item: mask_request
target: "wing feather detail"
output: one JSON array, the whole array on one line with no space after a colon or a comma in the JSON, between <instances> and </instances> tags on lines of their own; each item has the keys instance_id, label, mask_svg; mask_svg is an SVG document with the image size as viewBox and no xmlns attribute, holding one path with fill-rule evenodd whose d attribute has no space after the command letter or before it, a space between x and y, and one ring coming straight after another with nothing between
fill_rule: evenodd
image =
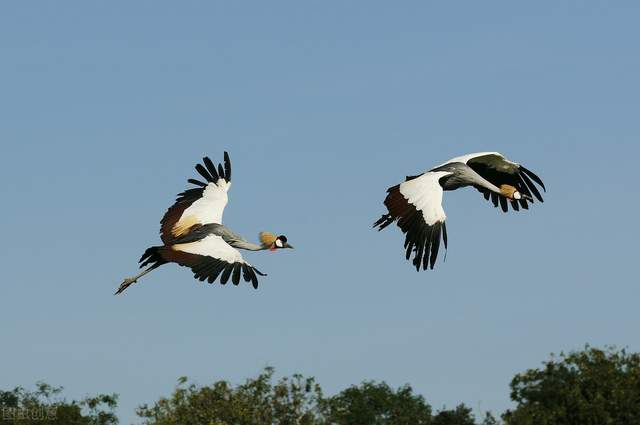
<instances>
[{"instance_id":1,"label":"wing feather detail","mask_svg":"<svg viewBox=\"0 0 640 425\"><path fill-rule=\"evenodd\" d=\"M207 182L189 178L188 182L198 187L188 189L177 195L176 202L167 211L161 221L161 239L167 245L173 244L174 239L187 233L194 226L215 223L221 223L224 210L228 201L227 193L230 188L231 165L228 153L224 152L224 169L221 163L217 169L209 157L203 158L203 164L196 164L195 169Z\"/></svg>"},{"instance_id":2,"label":"wing feather detail","mask_svg":"<svg viewBox=\"0 0 640 425\"><path fill-rule=\"evenodd\" d=\"M490 198L495 208L499 206L507 213L509 203L513 210L528 209L528 201L534 203L534 198L541 202L544 202L543 198L535 183L541 187L543 191L546 191L545 185L537 175L521 165L508 160L501 154L494 152L492 153L472 154L460 157L470 167L482 177L497 187L501 187L504 185L513 186L524 198L517 200L507 200L503 195L499 195L484 188L477 187L483 194L486 200Z\"/></svg>"},{"instance_id":3,"label":"wing feather detail","mask_svg":"<svg viewBox=\"0 0 640 425\"><path fill-rule=\"evenodd\" d=\"M161 255L163 259L192 269L195 279L212 283L219 278L222 285L226 284L229 280L235 285L239 285L241 276L247 282L251 282L252 286L257 289L258 283L256 273L262 276L266 276L244 260L240 252L225 242L221 236L211 234L195 242L174 245L161 248Z\"/></svg>"},{"instance_id":4,"label":"wing feather detail","mask_svg":"<svg viewBox=\"0 0 640 425\"><path fill-rule=\"evenodd\" d=\"M412 262L417 271L421 269L433 268L436 262L440 244L440 237L444 240L445 250L447 246L446 230L443 231L446 216L442 207L443 190L439 183L440 178L449 174L449 172L441 171L430 171L419 176L413 177L401 184L388 189L388 194L384 202L388 212L375 222L374 226L381 230L396 221L398 226L405 235L404 249L407 260L414 256Z\"/></svg>"}]
</instances>

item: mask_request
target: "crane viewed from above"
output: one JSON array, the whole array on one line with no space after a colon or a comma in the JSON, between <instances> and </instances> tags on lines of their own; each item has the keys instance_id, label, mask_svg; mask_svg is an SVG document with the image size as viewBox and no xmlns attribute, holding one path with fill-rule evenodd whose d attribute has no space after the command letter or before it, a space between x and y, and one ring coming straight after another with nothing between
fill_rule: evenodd
<instances>
[{"instance_id":1,"label":"crane viewed from above","mask_svg":"<svg viewBox=\"0 0 640 425\"><path fill-rule=\"evenodd\" d=\"M407 260L414 254L413 264L417 271L433 268L436 262L441 238L447 250L446 216L442 207L443 191L472 186L482 193L486 200L491 200L496 208L499 204L503 211L507 213L510 203L512 210L529 209L529 202L533 203L535 198L542 202L544 201L534 182L540 185L545 192L547 190L538 176L521 165L507 160L503 155L496 152L483 152L456 157L420 175L408 176L404 182L388 189L384 203L389 211L372 225L381 230L397 220L397 225L406 236L404 244Z\"/></svg>"}]
</instances>

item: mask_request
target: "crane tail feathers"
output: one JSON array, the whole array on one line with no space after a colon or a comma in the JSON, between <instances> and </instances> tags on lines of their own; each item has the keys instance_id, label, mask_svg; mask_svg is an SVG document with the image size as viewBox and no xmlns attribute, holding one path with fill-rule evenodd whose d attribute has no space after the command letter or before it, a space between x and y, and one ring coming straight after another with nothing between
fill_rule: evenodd
<instances>
[{"instance_id":1,"label":"crane tail feathers","mask_svg":"<svg viewBox=\"0 0 640 425\"><path fill-rule=\"evenodd\" d=\"M141 257L139 261L140 265L139 267L142 268L148 265L151 265L151 267L156 268L168 262L162 257L161 252L162 247L158 246L154 246L147 249Z\"/></svg>"}]
</instances>

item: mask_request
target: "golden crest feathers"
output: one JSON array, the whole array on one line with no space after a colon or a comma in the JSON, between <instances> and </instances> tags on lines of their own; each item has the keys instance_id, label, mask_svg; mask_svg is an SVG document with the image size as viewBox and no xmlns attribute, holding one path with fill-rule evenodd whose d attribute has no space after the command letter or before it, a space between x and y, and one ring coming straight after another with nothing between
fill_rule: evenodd
<instances>
[{"instance_id":1,"label":"golden crest feathers","mask_svg":"<svg viewBox=\"0 0 640 425\"><path fill-rule=\"evenodd\" d=\"M517 190L516 188L510 185L504 184L500 186L500 190L503 195L509 198L511 198L513 195Z\"/></svg>"},{"instance_id":2,"label":"golden crest feathers","mask_svg":"<svg viewBox=\"0 0 640 425\"><path fill-rule=\"evenodd\" d=\"M277 237L273 233L269 232L260 232L259 235L259 239L261 243L265 246L269 246L274 243Z\"/></svg>"}]
</instances>

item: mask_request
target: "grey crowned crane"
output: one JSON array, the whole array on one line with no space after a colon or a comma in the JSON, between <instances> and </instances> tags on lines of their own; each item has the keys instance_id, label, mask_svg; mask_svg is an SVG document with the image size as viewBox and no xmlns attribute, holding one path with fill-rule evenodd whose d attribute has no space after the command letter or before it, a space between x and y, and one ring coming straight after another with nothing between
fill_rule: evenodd
<instances>
[{"instance_id":1,"label":"grey crowned crane","mask_svg":"<svg viewBox=\"0 0 640 425\"><path fill-rule=\"evenodd\" d=\"M260 244L251 243L221 224L223 212L228 200L227 194L231 186L231 165L228 153L224 151L224 165L218 164L217 169L208 157L203 158L203 163L195 166L196 170L207 182L189 178L188 182L196 186L177 195L176 202L167 211L162 219L160 232L163 245L148 248L139 260L140 268L148 267L136 276L124 279L115 294L119 294L141 277L162 265L170 262L191 268L196 279L212 283L219 277L223 286L230 278L234 285L238 285L242 276L245 282L251 282L254 288L258 287L257 275L267 276L245 261L237 248L253 251L268 250L274 251L291 247L284 235L276 236L269 232L261 232L259 236Z\"/></svg>"},{"instance_id":2,"label":"grey crowned crane","mask_svg":"<svg viewBox=\"0 0 640 425\"><path fill-rule=\"evenodd\" d=\"M483 152L456 157L420 175L406 177L405 182L387 189L388 194L384 202L388 212L375 222L374 226L381 230L397 220L397 225L406 236L404 244L407 260L414 254L413 263L417 271L434 267L438 254L441 237L447 249L446 215L442 207L443 191L453 190L467 186L473 186L483 194L486 200L491 200L495 207L500 206L504 212L508 212L510 204L513 210L528 209L534 198L543 203L543 198L535 183L546 189L541 179L522 165L507 160L503 155L496 152Z\"/></svg>"}]
</instances>

